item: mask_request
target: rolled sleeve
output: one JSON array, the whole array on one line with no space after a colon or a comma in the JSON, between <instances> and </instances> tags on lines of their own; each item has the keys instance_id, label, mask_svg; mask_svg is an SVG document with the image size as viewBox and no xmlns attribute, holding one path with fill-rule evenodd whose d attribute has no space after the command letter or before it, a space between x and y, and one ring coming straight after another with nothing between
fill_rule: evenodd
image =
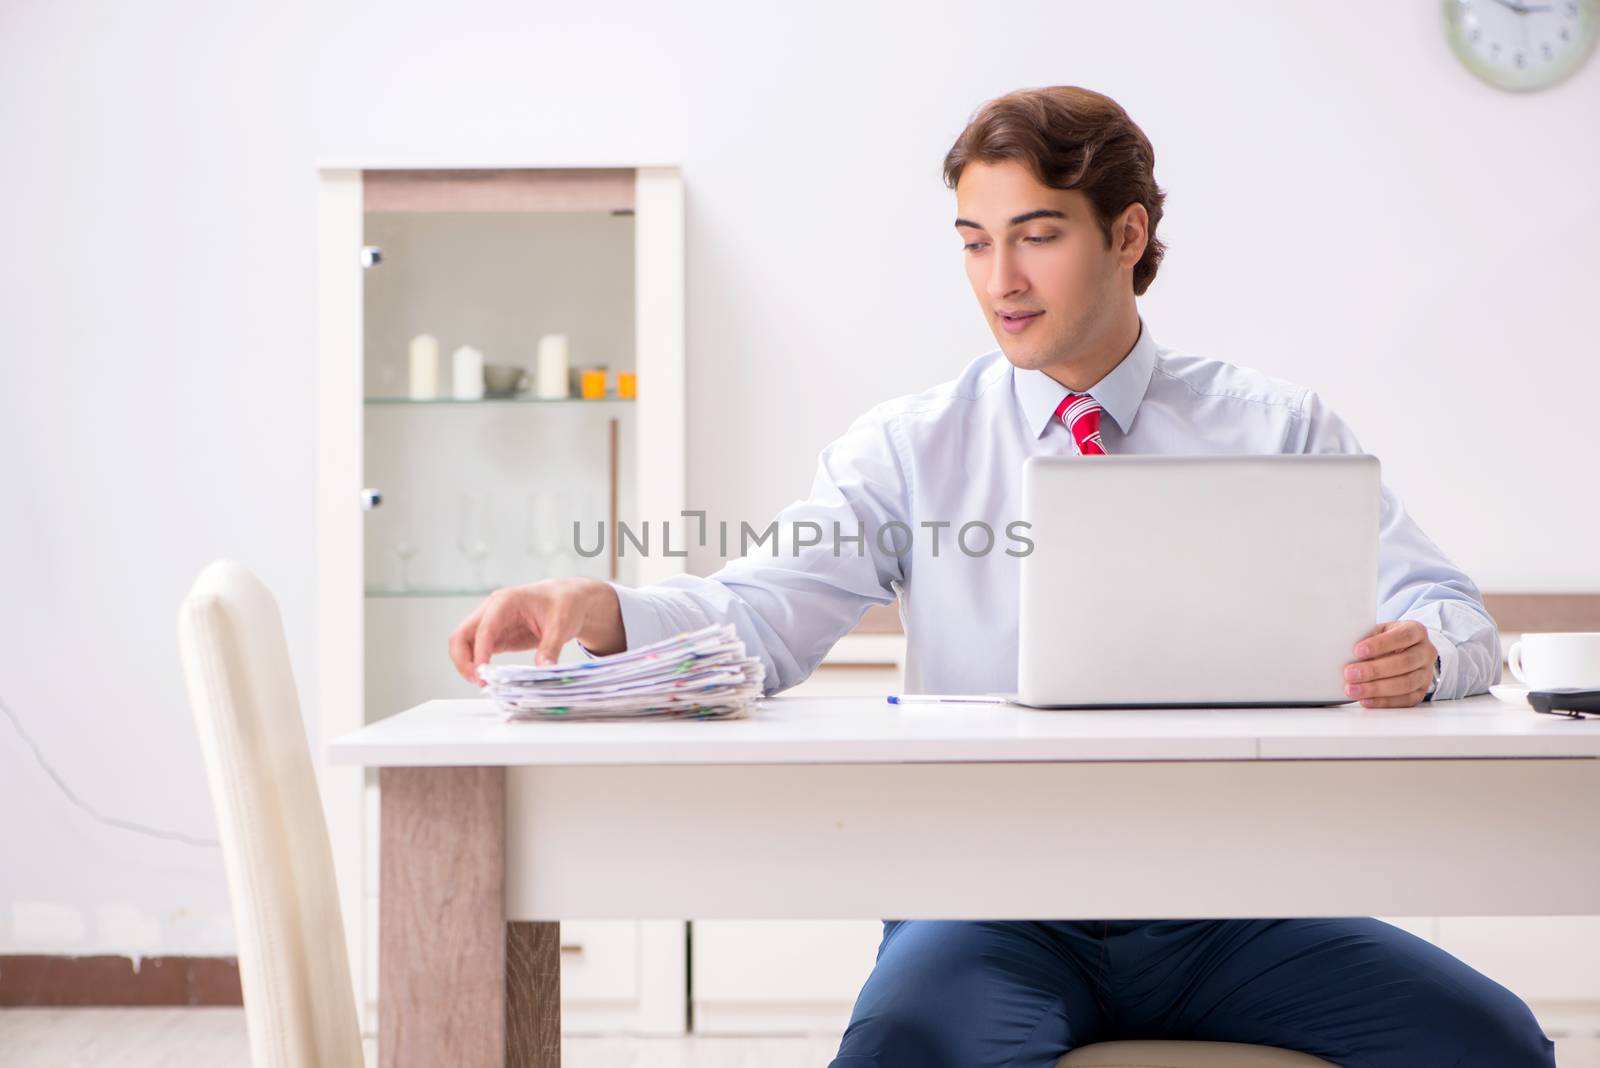
<instances>
[{"instance_id":1,"label":"rolled sleeve","mask_svg":"<svg viewBox=\"0 0 1600 1068\"><path fill-rule=\"evenodd\" d=\"M624 631L624 648L631 649L665 639L678 632L664 627L653 606L653 600L647 594L616 582L609 582L617 597ZM590 660L598 656L579 642L579 648Z\"/></svg>"},{"instance_id":2,"label":"rolled sleeve","mask_svg":"<svg viewBox=\"0 0 1600 1068\"><path fill-rule=\"evenodd\" d=\"M1459 602L1446 601L1426 604L1402 617L1416 620L1424 625L1440 660L1440 678L1431 700L1450 700L1485 692L1489 686L1500 681L1501 647L1497 628L1488 616L1461 607Z\"/></svg>"},{"instance_id":3,"label":"rolled sleeve","mask_svg":"<svg viewBox=\"0 0 1600 1068\"><path fill-rule=\"evenodd\" d=\"M1427 697L1429 701L1450 699L1450 691L1459 674L1459 652L1452 641L1436 628L1428 627L1426 629L1431 645L1435 649L1439 666L1437 683Z\"/></svg>"}]
</instances>

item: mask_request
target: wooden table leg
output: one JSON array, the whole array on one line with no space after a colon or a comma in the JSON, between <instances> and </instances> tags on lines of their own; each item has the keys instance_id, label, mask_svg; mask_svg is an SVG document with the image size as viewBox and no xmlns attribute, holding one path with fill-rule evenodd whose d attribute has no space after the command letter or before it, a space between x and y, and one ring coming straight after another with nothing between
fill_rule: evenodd
<instances>
[{"instance_id":1,"label":"wooden table leg","mask_svg":"<svg viewBox=\"0 0 1600 1068\"><path fill-rule=\"evenodd\" d=\"M500 768L398 768L380 770L381 828L380 832L379 1061L382 1068L450 1065L459 1068L500 1068L507 1063L506 1022L506 932L504 886L504 770Z\"/></svg>"},{"instance_id":2,"label":"wooden table leg","mask_svg":"<svg viewBox=\"0 0 1600 1068\"><path fill-rule=\"evenodd\" d=\"M559 922L514 922L506 926L506 1065L510 1068L560 1068L560 987Z\"/></svg>"}]
</instances>

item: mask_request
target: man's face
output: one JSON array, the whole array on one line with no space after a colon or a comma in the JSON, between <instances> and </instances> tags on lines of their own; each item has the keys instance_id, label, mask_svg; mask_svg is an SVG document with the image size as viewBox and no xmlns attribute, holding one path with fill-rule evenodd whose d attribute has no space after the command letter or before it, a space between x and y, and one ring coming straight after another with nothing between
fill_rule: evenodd
<instances>
[{"instance_id":1,"label":"man's face","mask_svg":"<svg viewBox=\"0 0 1600 1068\"><path fill-rule=\"evenodd\" d=\"M1122 258L1114 244L1110 249L1088 199L1080 191L1054 189L1039 182L1024 164L1010 160L993 163L974 162L964 167L957 186L957 231L963 243L966 270L975 295L1005 356L1017 367L1032 369L1067 363L1116 316L1121 290L1132 285L1118 276Z\"/></svg>"}]
</instances>

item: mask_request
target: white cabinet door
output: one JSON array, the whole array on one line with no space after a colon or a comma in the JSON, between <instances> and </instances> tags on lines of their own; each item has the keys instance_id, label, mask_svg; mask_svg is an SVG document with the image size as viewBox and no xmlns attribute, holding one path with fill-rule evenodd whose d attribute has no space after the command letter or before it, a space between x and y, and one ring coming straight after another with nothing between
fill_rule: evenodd
<instances>
[{"instance_id":1,"label":"white cabinet door","mask_svg":"<svg viewBox=\"0 0 1600 1068\"><path fill-rule=\"evenodd\" d=\"M694 1031L707 1034L842 1033L857 995L873 966L882 931L882 922L872 921L696 922L692 925L691 952Z\"/></svg>"},{"instance_id":2,"label":"white cabinet door","mask_svg":"<svg viewBox=\"0 0 1600 1068\"><path fill-rule=\"evenodd\" d=\"M640 991L639 923L630 922L582 922L564 921L560 926L561 994L564 1012L570 1006L585 1003L599 1005L636 1003Z\"/></svg>"},{"instance_id":3,"label":"white cabinet door","mask_svg":"<svg viewBox=\"0 0 1600 1068\"><path fill-rule=\"evenodd\" d=\"M686 972L685 925L681 922L567 922L561 924L561 975L562 1033L567 1034L682 1034L686 1029Z\"/></svg>"}]
</instances>

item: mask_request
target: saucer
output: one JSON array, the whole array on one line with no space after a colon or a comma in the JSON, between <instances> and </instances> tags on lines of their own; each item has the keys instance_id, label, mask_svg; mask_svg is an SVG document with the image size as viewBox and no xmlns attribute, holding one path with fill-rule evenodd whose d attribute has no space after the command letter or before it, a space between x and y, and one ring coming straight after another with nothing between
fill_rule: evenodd
<instances>
[{"instance_id":1,"label":"saucer","mask_svg":"<svg viewBox=\"0 0 1600 1068\"><path fill-rule=\"evenodd\" d=\"M1496 684L1489 687L1490 694L1504 702L1525 707L1531 707L1527 699L1529 691L1528 687L1523 687L1505 684Z\"/></svg>"}]
</instances>

